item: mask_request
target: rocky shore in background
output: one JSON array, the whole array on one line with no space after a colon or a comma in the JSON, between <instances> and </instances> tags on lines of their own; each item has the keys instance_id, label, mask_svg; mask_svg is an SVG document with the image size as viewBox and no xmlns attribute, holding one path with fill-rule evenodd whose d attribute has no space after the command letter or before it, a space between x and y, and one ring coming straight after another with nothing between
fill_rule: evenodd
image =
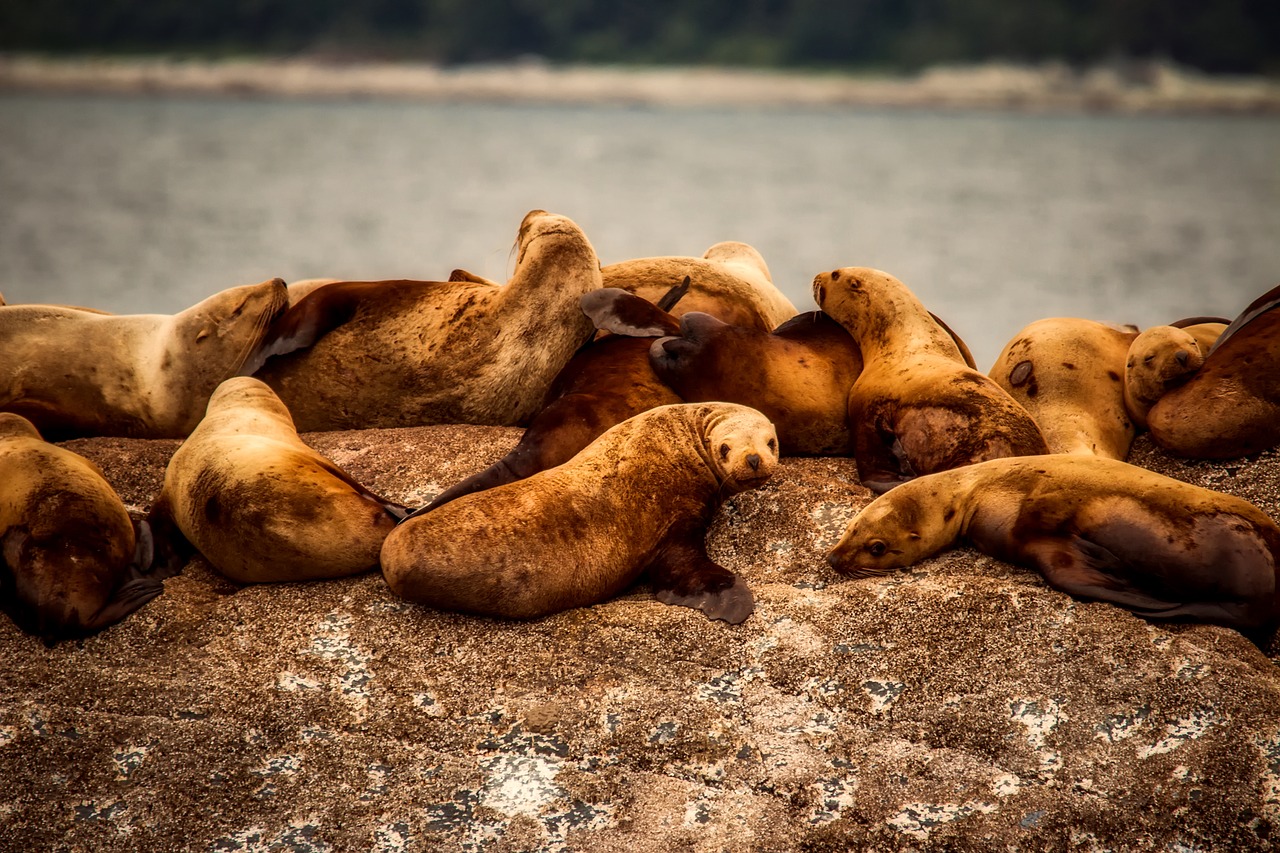
<instances>
[{"instance_id":1,"label":"rocky shore in background","mask_svg":"<svg viewBox=\"0 0 1280 853\"><path fill-rule=\"evenodd\" d=\"M159 57L100 57L58 58L36 55L0 54L0 91L148 94L153 93L248 97L390 98L431 101L615 104L687 107L870 107L1004 109L1027 111L1095 111L1170 114L1191 113L1280 114L1280 81L1267 78L1209 76L1161 62L1132 62L1081 70L1059 63L1036 66L995 63L973 66L933 68L908 77L688 67L559 66L536 60L506 64L451 66L404 62L340 62L303 58L188 59Z\"/></svg>"},{"instance_id":2,"label":"rocky shore in background","mask_svg":"<svg viewBox=\"0 0 1280 853\"><path fill-rule=\"evenodd\" d=\"M435 612L394 599L378 574L334 581L238 588L196 559L141 611L93 638L48 649L0 619L0 848L17 850L469 850L711 851L732 850L1272 850L1280 837L1280 647L1258 648L1235 631L1211 626L1147 622L1111 605L1074 600L1047 587L1039 576L962 548L882 580L841 580L822 559L850 516L870 499L849 459L786 459L773 481L727 501L707 535L712 557L742 573L756 594L757 612L736 628L654 600L643 586L606 603L523 624ZM305 439L376 491L415 505L494 460L515 444L518 429L442 426L306 435ZM1247 499L1280 516L1280 453L1222 464L1173 461L1140 437L1130 461ZM176 442L89 438L65 445L100 464L128 505L142 509L156 492Z\"/></svg>"}]
</instances>

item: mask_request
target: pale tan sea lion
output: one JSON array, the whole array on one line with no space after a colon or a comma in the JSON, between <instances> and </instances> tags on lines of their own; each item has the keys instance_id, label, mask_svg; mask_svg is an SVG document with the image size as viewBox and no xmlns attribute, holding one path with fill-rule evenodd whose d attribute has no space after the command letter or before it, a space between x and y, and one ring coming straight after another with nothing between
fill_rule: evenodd
<instances>
[{"instance_id":1,"label":"pale tan sea lion","mask_svg":"<svg viewBox=\"0 0 1280 853\"><path fill-rule=\"evenodd\" d=\"M134 524L123 503L94 464L75 453L45 442L32 424L18 415L0 412L0 605L23 630L43 638L47 642L90 634L119 621L164 590L160 578L146 575L151 563L151 536L146 524Z\"/></svg>"},{"instance_id":2,"label":"pale tan sea lion","mask_svg":"<svg viewBox=\"0 0 1280 853\"><path fill-rule=\"evenodd\" d=\"M773 284L763 259L755 249L744 243L727 242L712 245L702 258L672 256L633 259L605 266L602 271L603 286L623 289L655 304L674 286L678 285L687 275L691 280L690 291L671 312L676 316L695 311L707 313L735 326L755 327L767 333L797 314L795 307Z\"/></svg>"},{"instance_id":3,"label":"pale tan sea lion","mask_svg":"<svg viewBox=\"0 0 1280 853\"><path fill-rule=\"evenodd\" d=\"M265 349L271 345L271 326L287 305L286 287L280 279L224 290L175 315L110 315L88 310L44 305L14 305L0 308L0 409L25 416L47 437L61 439L83 436L184 437L198 424L211 393L226 378L255 369Z\"/></svg>"},{"instance_id":4,"label":"pale tan sea lion","mask_svg":"<svg viewBox=\"0 0 1280 853\"><path fill-rule=\"evenodd\" d=\"M861 482L873 491L883 491L913 477L994 458L1048 453L1044 438L1031 416L992 380L966 364L958 345L903 283L887 273L875 269L851 267L817 275L813 284L816 303L851 334L862 353L863 369L849 392L849 423L854 435L854 453Z\"/></svg>"},{"instance_id":5,"label":"pale tan sea lion","mask_svg":"<svg viewBox=\"0 0 1280 853\"><path fill-rule=\"evenodd\" d=\"M990 556L1039 571L1050 585L1073 596L1112 602L1149 618L1192 618L1250 631L1273 625L1279 613L1277 595L1277 564L1280 559L1280 528L1259 509L1245 500L1198 487L1116 460L1079 454L999 459L916 479L874 500L853 519L827 559L842 574L857 577L880 575L927 558L963 539Z\"/></svg>"},{"instance_id":6,"label":"pale tan sea lion","mask_svg":"<svg viewBox=\"0 0 1280 853\"><path fill-rule=\"evenodd\" d=\"M256 375L277 391L301 431L390 427L442 423L522 425L537 411L553 378L593 330L577 304L581 295L600 287L600 265L589 240L570 218L532 210L520 225L515 274L505 286L473 281L427 282L341 282L321 285L296 302L279 324L281 340L310 347L271 359Z\"/></svg>"},{"instance_id":7,"label":"pale tan sea lion","mask_svg":"<svg viewBox=\"0 0 1280 853\"><path fill-rule=\"evenodd\" d=\"M1181 386L1167 392L1148 412L1148 427L1154 441L1166 450L1182 456L1224 459L1253 454L1280 444L1280 286L1275 287L1248 306L1217 339L1200 369Z\"/></svg>"},{"instance_id":8,"label":"pale tan sea lion","mask_svg":"<svg viewBox=\"0 0 1280 853\"><path fill-rule=\"evenodd\" d=\"M772 474L777 463L777 440L772 426L762 414L745 407L722 403L669 405L649 410L610 429L567 463L516 482L464 496L424 514L412 516L388 536L381 555L384 576L397 595L435 608L511 618L533 618L598 602L619 592L645 573L660 601L702 609L707 616L736 624L752 613L751 591L733 573L709 560L705 550L705 529L724 497L759 486Z\"/></svg>"},{"instance_id":9,"label":"pale tan sea lion","mask_svg":"<svg viewBox=\"0 0 1280 853\"><path fill-rule=\"evenodd\" d=\"M1035 321L1019 331L998 356L989 375L1036 420L1051 453L1084 453L1125 460L1136 431L1125 405L1124 361L1138 332L1135 327L1121 327L1079 318L1054 318Z\"/></svg>"},{"instance_id":10,"label":"pale tan sea lion","mask_svg":"<svg viewBox=\"0 0 1280 853\"><path fill-rule=\"evenodd\" d=\"M1200 368L1213 345L1228 325L1227 321L1215 321L1157 326L1146 329L1133 341L1127 354L1125 377L1125 404L1137 427L1146 428L1148 411L1165 393L1183 383Z\"/></svg>"},{"instance_id":11,"label":"pale tan sea lion","mask_svg":"<svg viewBox=\"0 0 1280 853\"><path fill-rule=\"evenodd\" d=\"M300 440L286 408L268 386L253 377L236 377L221 384L210 400L205 418L171 458L150 518L158 537L169 547L163 557L170 570L180 569L189 552L177 532L220 572L238 583L312 580L350 575L375 569L383 539L405 514L403 507L373 494L333 463Z\"/></svg>"}]
</instances>

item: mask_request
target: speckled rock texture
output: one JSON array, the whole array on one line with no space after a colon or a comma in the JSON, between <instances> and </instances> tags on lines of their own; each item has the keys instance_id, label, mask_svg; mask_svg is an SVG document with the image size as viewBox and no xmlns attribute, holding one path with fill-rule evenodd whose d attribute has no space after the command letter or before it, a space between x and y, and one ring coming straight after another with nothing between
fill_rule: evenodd
<instances>
[{"instance_id":1,"label":"speckled rock texture","mask_svg":"<svg viewBox=\"0 0 1280 853\"><path fill-rule=\"evenodd\" d=\"M847 459L789 459L768 485L727 502L708 533L711 556L742 573L756 592L757 612L737 628L655 602L643 586L615 600L526 624L439 613L395 599L377 574L329 582L237 588L197 558L144 609L95 637L49 649L0 620L0 846L7 850L161 851L538 850L626 851L943 850L1272 850L1280 843L1280 657L1224 627L1150 623L1111 605L1071 600L1035 575L962 548L883 580L840 580L821 559L853 513L870 499ZM306 439L379 493L414 504L492 462L515 444L518 429L429 427L310 435ZM1280 510L1280 454L1225 464L1179 463L1139 439L1131 461L1252 500L1275 517ZM156 492L175 442L93 439L65 445L99 462L129 505L142 509Z\"/></svg>"}]
</instances>

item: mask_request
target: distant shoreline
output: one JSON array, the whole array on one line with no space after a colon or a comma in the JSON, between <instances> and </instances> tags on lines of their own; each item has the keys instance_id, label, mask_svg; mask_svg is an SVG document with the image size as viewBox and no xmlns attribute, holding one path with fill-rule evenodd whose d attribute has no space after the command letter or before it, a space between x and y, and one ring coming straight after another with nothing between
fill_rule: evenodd
<instances>
[{"instance_id":1,"label":"distant shoreline","mask_svg":"<svg viewBox=\"0 0 1280 853\"><path fill-rule=\"evenodd\" d=\"M389 62L341 63L314 59L262 58L217 60L152 57L95 57L61 58L21 54L0 55L0 92L180 94L241 98L256 97L413 100L417 101L661 106L666 107L756 107L974 109L1028 112L1099 112L1133 114L1207 114L1280 115L1280 80L1255 77L1214 77L1155 62L1077 71L1062 65L1025 66L1004 64L933 68L913 76L883 76L721 68L551 65L540 61L444 67L425 63Z\"/></svg>"}]
</instances>

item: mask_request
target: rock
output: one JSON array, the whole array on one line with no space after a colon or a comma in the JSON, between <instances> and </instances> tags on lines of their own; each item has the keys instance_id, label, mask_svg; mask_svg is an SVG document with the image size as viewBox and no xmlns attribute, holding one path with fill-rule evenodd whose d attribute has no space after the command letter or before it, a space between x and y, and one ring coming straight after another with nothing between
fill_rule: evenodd
<instances>
[{"instance_id":1,"label":"rock","mask_svg":"<svg viewBox=\"0 0 1280 853\"><path fill-rule=\"evenodd\" d=\"M196 559L141 611L95 637L49 649L0 620L0 820L21 849L164 850L547 850L1148 849L1273 850L1280 830L1280 649L1261 651L1235 631L1212 626L1150 623L1110 605L1074 600L1047 587L1038 575L961 548L882 580L842 580L821 559L853 513L870 499L849 459L788 459L770 484L727 501L707 536L712 556L742 573L755 591L758 612L737 628L655 602L643 586L615 600L533 622L512 623L437 612L395 599L377 574L328 582L237 588ZM519 430L481 427L428 427L307 435L306 439L376 491L414 505L492 462L515 444ZM1280 459L1275 452L1229 464L1179 462L1139 439L1132 460L1162 472L1246 497L1274 516L1280 511ZM99 463L129 505L142 510L156 492L176 442L94 439L65 444Z\"/></svg>"}]
</instances>

